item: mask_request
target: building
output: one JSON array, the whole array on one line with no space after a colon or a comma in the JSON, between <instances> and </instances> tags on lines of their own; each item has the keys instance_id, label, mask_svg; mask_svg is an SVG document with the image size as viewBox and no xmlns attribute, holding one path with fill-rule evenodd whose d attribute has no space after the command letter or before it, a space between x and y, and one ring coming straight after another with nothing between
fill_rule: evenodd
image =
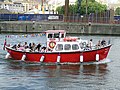
<instances>
[{"instance_id":1,"label":"building","mask_svg":"<svg viewBox=\"0 0 120 90\"><path fill-rule=\"evenodd\" d=\"M22 3L12 3L14 4L9 4L9 11L15 13L24 13L24 7Z\"/></svg>"},{"instance_id":2,"label":"building","mask_svg":"<svg viewBox=\"0 0 120 90\"><path fill-rule=\"evenodd\" d=\"M114 9L114 10L118 7L120 7L120 0L95 0L98 2L102 4L108 5L107 6L107 8L110 9Z\"/></svg>"},{"instance_id":3,"label":"building","mask_svg":"<svg viewBox=\"0 0 120 90\"><path fill-rule=\"evenodd\" d=\"M7 1L3 2L0 2L0 9L4 9L8 10L13 13L23 13L24 11L24 6L20 3L14 3Z\"/></svg>"}]
</instances>

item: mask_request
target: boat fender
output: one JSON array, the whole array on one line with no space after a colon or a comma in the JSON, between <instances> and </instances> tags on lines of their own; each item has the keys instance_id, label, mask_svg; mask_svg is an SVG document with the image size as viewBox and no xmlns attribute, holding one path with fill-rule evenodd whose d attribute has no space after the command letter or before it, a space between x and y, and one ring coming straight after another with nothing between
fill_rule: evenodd
<instances>
[{"instance_id":1,"label":"boat fender","mask_svg":"<svg viewBox=\"0 0 120 90\"><path fill-rule=\"evenodd\" d=\"M83 55L80 55L80 62L83 62Z\"/></svg>"},{"instance_id":2,"label":"boat fender","mask_svg":"<svg viewBox=\"0 0 120 90\"><path fill-rule=\"evenodd\" d=\"M5 57L5 59L8 59L10 57L10 53L7 53Z\"/></svg>"},{"instance_id":3,"label":"boat fender","mask_svg":"<svg viewBox=\"0 0 120 90\"><path fill-rule=\"evenodd\" d=\"M96 54L96 61L99 61L99 54Z\"/></svg>"},{"instance_id":4,"label":"boat fender","mask_svg":"<svg viewBox=\"0 0 120 90\"><path fill-rule=\"evenodd\" d=\"M43 54L40 59L40 62L44 62L43 61L45 57Z\"/></svg>"},{"instance_id":5,"label":"boat fender","mask_svg":"<svg viewBox=\"0 0 120 90\"><path fill-rule=\"evenodd\" d=\"M61 58L59 54L57 57L57 63L60 63L60 58Z\"/></svg>"},{"instance_id":6,"label":"boat fender","mask_svg":"<svg viewBox=\"0 0 120 90\"><path fill-rule=\"evenodd\" d=\"M26 56L24 53L21 59L23 62L25 60Z\"/></svg>"}]
</instances>

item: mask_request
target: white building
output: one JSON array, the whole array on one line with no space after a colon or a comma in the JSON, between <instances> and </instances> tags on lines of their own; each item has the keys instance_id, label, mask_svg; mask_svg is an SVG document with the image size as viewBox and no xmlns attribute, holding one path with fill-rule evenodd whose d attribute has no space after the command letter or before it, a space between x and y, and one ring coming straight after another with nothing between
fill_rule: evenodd
<instances>
[{"instance_id":1,"label":"white building","mask_svg":"<svg viewBox=\"0 0 120 90\"><path fill-rule=\"evenodd\" d=\"M107 6L107 8L110 9L114 9L114 10L118 7L120 7L120 0L95 0L98 2L102 4L108 5Z\"/></svg>"},{"instance_id":2,"label":"white building","mask_svg":"<svg viewBox=\"0 0 120 90\"><path fill-rule=\"evenodd\" d=\"M14 4L9 4L9 11L16 13L23 13L24 12L24 8L23 4L19 3L12 3Z\"/></svg>"},{"instance_id":3,"label":"white building","mask_svg":"<svg viewBox=\"0 0 120 90\"><path fill-rule=\"evenodd\" d=\"M22 3L24 7L24 11L25 13L30 11L34 9L34 8L38 9L38 4L40 3L34 0L20 0L15 2L20 3Z\"/></svg>"},{"instance_id":4,"label":"white building","mask_svg":"<svg viewBox=\"0 0 120 90\"><path fill-rule=\"evenodd\" d=\"M0 2L0 9L6 9L13 13L23 13L24 11L24 7L21 3L17 3L7 2Z\"/></svg>"}]
</instances>

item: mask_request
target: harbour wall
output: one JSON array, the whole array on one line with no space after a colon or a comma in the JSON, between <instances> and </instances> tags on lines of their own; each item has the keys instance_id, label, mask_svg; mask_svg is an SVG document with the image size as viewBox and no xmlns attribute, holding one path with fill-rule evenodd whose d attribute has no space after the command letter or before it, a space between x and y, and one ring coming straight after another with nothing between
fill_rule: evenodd
<instances>
[{"instance_id":1,"label":"harbour wall","mask_svg":"<svg viewBox=\"0 0 120 90\"><path fill-rule=\"evenodd\" d=\"M59 30L57 29L65 30L68 32L66 33L73 34L82 34L97 35L115 35L119 36L120 34L120 24L106 24L90 23L73 23L63 22L51 21L47 22L47 21L42 22L30 21L3 21L1 22L0 23L0 33L38 33L43 32L47 30L52 30L50 29Z\"/></svg>"}]
</instances>

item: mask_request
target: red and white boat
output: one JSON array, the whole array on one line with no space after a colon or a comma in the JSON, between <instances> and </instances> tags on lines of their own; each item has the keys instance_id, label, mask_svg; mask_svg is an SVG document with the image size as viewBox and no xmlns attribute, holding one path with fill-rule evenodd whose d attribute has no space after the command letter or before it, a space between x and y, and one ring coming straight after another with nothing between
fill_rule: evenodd
<instances>
[{"instance_id":1,"label":"red and white boat","mask_svg":"<svg viewBox=\"0 0 120 90\"><path fill-rule=\"evenodd\" d=\"M44 51L26 51L22 51L14 49L11 47L6 46L7 53L6 58L10 57L14 60L20 60L28 62L35 62L52 63L73 63L90 62L98 62L103 60L106 59L111 46L111 44L108 44L104 46L95 46L91 48L86 47L86 44L89 42L86 40L82 40L76 37L66 37L66 32L63 30L49 30L45 32L47 40L46 48L50 48L50 51L47 50L43 52Z\"/></svg>"}]
</instances>

